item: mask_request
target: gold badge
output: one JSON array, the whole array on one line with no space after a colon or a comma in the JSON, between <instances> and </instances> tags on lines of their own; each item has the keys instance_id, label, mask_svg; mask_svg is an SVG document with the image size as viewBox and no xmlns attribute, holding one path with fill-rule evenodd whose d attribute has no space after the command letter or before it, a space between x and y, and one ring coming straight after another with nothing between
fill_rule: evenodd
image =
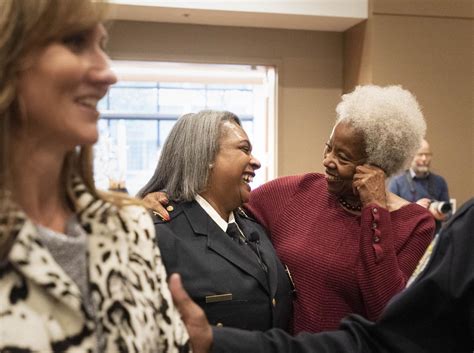
<instances>
[{"instance_id":1,"label":"gold badge","mask_svg":"<svg viewBox=\"0 0 474 353\"><path fill-rule=\"evenodd\" d=\"M232 293L224 293L226 294L222 294L205 296L205 302L207 303L211 303L227 301L231 301L232 299Z\"/></svg>"}]
</instances>

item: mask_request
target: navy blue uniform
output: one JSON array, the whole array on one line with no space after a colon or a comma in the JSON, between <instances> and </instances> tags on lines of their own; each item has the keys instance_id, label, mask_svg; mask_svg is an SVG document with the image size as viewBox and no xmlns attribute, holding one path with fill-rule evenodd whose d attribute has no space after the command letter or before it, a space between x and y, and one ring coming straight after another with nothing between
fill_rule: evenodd
<instances>
[{"instance_id":1,"label":"navy blue uniform","mask_svg":"<svg viewBox=\"0 0 474 353\"><path fill-rule=\"evenodd\" d=\"M245 236L251 240L251 244L247 245L232 238L221 229L197 202L170 203L174 209L170 213L171 221L165 222L155 215L155 226L158 242L164 264L169 274L176 272L181 274L184 287L192 298L203 308L211 324L234 327L250 330L265 330L275 327L288 330L292 312L292 288L284 267L277 257L273 247L262 226L239 210L234 213L236 221Z\"/></svg>"}]
</instances>

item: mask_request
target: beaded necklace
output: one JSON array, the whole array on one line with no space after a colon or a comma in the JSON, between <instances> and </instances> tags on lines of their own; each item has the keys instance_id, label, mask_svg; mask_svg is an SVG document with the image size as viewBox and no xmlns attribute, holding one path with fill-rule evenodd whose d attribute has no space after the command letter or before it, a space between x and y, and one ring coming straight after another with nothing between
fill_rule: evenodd
<instances>
[{"instance_id":1,"label":"beaded necklace","mask_svg":"<svg viewBox=\"0 0 474 353\"><path fill-rule=\"evenodd\" d=\"M343 207L352 211L356 211L360 212L362 208L362 206L360 203L356 205L352 205L345 200L341 197L338 200Z\"/></svg>"}]
</instances>

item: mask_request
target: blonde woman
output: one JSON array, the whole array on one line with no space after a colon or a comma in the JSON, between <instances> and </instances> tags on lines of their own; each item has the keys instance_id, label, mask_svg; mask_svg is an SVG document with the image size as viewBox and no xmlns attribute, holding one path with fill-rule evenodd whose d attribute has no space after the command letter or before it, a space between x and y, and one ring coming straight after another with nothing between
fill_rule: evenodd
<instances>
[{"instance_id":1,"label":"blonde woman","mask_svg":"<svg viewBox=\"0 0 474 353\"><path fill-rule=\"evenodd\" d=\"M107 34L101 22L101 6L88 0L1 0L0 5L0 296L0 351L101 351L177 352L188 351L187 334L171 300L159 251L155 245L153 225L145 210L127 198L97 193L94 187L92 169L92 146L98 138L97 121L99 115L96 105L116 79L108 64L108 58L104 51Z\"/></svg>"}]
</instances>

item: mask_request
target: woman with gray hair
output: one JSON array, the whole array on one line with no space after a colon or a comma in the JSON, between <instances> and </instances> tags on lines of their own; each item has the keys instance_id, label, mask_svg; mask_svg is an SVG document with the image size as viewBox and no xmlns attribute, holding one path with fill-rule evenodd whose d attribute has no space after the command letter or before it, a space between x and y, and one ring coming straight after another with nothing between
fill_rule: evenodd
<instances>
[{"instance_id":1,"label":"woman with gray hair","mask_svg":"<svg viewBox=\"0 0 474 353\"><path fill-rule=\"evenodd\" d=\"M229 112L207 110L182 116L175 125L165 143L154 175L139 193L140 198L157 191L166 190L170 201L167 208L170 216L167 220L155 216L155 227L163 260L168 273L179 272L183 279L184 286L191 296L204 310L211 324L254 330L264 330L274 327L288 329L292 311L292 293L291 284L284 267L278 259L274 249L263 228L257 222L246 215L239 207L249 199L251 189L249 184L254 178L256 169L260 168L260 163L252 154L252 146L237 116Z\"/></svg>"},{"instance_id":2,"label":"woman with gray hair","mask_svg":"<svg viewBox=\"0 0 474 353\"><path fill-rule=\"evenodd\" d=\"M336 122L325 148L323 158L324 174L316 173L284 177L268 182L252 192L246 208L270 233L272 242L280 259L290 268L297 292L292 330L296 333L303 331L316 332L336 329L343 317L351 313L357 313L371 320L377 319L389 299L404 288L430 241L434 231L434 221L428 212L421 206L407 202L386 189L386 179L406 166L411 160L425 133L426 125L415 96L398 86L359 86L352 93L344 95L336 110L337 116ZM159 205L153 206L161 213Z\"/></svg>"}]
</instances>

